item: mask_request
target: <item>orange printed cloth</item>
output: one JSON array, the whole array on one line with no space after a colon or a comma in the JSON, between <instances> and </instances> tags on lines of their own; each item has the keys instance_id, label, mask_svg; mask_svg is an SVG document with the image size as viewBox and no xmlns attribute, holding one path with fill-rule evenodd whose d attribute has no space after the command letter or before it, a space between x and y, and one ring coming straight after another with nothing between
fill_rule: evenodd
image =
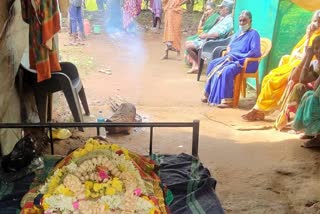
<instances>
[{"instance_id":1,"label":"orange printed cloth","mask_svg":"<svg viewBox=\"0 0 320 214\"><path fill-rule=\"evenodd\" d=\"M60 17L58 9L58 4L57 0L21 0L22 16L24 21L29 24L29 54L30 68L37 70L37 81L40 82L47 79L51 79L51 72L60 71L61 69L59 62L57 50L54 39L54 35L59 32L60 28Z\"/></svg>"},{"instance_id":2,"label":"orange printed cloth","mask_svg":"<svg viewBox=\"0 0 320 214\"><path fill-rule=\"evenodd\" d=\"M181 50L181 33L182 19L182 15L183 11L181 7L181 2L182 4L183 0L164 0L163 2L165 15L164 24L164 30L163 41L166 42L172 42L172 47L179 51Z\"/></svg>"}]
</instances>

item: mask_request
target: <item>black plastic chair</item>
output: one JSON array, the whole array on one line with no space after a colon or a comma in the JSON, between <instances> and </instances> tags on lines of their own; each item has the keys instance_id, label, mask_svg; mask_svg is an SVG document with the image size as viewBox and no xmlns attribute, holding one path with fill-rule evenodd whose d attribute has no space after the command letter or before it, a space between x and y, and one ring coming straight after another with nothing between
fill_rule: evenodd
<instances>
[{"instance_id":1,"label":"black plastic chair","mask_svg":"<svg viewBox=\"0 0 320 214\"><path fill-rule=\"evenodd\" d=\"M33 88L37 106L40 122L46 123L47 121L51 121L52 117L52 94L59 91L63 91L73 116L75 122L83 122L83 117L80 105L79 98L80 98L82 104L86 115L90 115L90 113L85 93L84 88L80 79L78 71L75 65L69 62L61 62L61 72L54 72L51 74L51 78L38 83L37 78L36 70L30 69L29 64L28 56L25 54L20 64L20 68L23 72L22 73L24 81L28 81ZM80 127L79 130L83 131L83 128Z\"/></svg>"},{"instance_id":2,"label":"black plastic chair","mask_svg":"<svg viewBox=\"0 0 320 214\"><path fill-rule=\"evenodd\" d=\"M228 38L217 40L212 40L206 41L202 47L199 51L198 58L199 65L199 69L197 77L197 81L199 81L203 69L204 61L208 61L209 62L212 60L221 56L222 51L226 49L226 47L229 43L232 37L233 36L226 37Z\"/></svg>"}]
</instances>

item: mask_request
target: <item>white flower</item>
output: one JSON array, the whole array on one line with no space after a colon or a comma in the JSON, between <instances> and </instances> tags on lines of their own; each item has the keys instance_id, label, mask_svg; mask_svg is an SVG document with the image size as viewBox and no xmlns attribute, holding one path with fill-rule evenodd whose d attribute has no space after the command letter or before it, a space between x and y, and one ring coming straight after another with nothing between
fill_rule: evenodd
<instances>
[{"instance_id":1,"label":"white flower","mask_svg":"<svg viewBox=\"0 0 320 214\"><path fill-rule=\"evenodd\" d=\"M137 206L136 204L137 211L148 211L149 214L149 211L153 208L153 204L150 204L152 203L142 198L138 197Z\"/></svg>"},{"instance_id":2,"label":"white flower","mask_svg":"<svg viewBox=\"0 0 320 214\"><path fill-rule=\"evenodd\" d=\"M61 195L54 195L47 198L45 198L45 202L49 205L50 208L55 208L53 209L58 210L62 212L71 211L73 211L74 210L72 202L76 200L75 198Z\"/></svg>"},{"instance_id":3,"label":"white flower","mask_svg":"<svg viewBox=\"0 0 320 214\"><path fill-rule=\"evenodd\" d=\"M76 173L78 171L78 167L76 163L72 162L66 166L66 168L68 171L68 172L72 173Z\"/></svg>"},{"instance_id":4,"label":"white flower","mask_svg":"<svg viewBox=\"0 0 320 214\"><path fill-rule=\"evenodd\" d=\"M102 196L99 200L98 202L103 203L109 204L108 205L110 209L116 209L120 208L120 207L122 203L122 197L119 195L115 195L111 196L109 195L105 195L107 196Z\"/></svg>"}]
</instances>

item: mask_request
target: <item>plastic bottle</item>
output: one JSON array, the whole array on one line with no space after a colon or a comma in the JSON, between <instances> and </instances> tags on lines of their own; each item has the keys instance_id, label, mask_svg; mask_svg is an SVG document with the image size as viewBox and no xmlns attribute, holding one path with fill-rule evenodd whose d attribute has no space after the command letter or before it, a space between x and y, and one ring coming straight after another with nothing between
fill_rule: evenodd
<instances>
[{"instance_id":1,"label":"plastic bottle","mask_svg":"<svg viewBox=\"0 0 320 214\"><path fill-rule=\"evenodd\" d=\"M102 127L97 127L98 136L104 137L105 139L106 135L106 131L104 126L100 126ZM102 111L99 111L98 117L97 118L97 122L100 123L104 123L105 121L105 119L104 119Z\"/></svg>"}]
</instances>

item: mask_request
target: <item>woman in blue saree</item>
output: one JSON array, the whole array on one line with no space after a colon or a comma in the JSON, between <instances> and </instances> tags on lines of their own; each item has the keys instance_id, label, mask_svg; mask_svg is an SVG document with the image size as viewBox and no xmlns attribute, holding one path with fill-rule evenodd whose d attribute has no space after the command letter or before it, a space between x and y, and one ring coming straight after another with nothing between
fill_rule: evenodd
<instances>
[{"instance_id":1,"label":"woman in blue saree","mask_svg":"<svg viewBox=\"0 0 320 214\"><path fill-rule=\"evenodd\" d=\"M245 59L249 57L255 58L261 56L260 43L260 37L257 31L251 28L252 22L252 16L251 12L245 10L241 12L239 19L239 31L235 34L227 48L227 53L225 56L215 59L208 64L207 75L207 81L205 87L205 92L204 97L200 100L209 104L216 105L223 108L232 106L233 97L234 81L235 76L240 72L244 63ZM246 72L255 72L258 66L258 62L253 62L248 65Z\"/></svg>"}]
</instances>

